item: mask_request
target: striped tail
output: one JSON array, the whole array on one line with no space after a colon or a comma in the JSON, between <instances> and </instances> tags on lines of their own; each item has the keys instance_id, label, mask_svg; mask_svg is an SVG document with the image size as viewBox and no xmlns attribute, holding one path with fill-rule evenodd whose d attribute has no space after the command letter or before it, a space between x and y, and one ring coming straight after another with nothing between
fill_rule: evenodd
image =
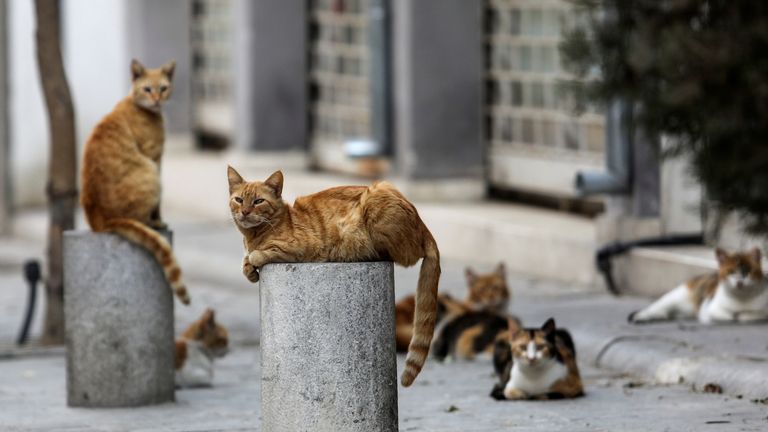
<instances>
[{"instance_id":1,"label":"striped tail","mask_svg":"<svg viewBox=\"0 0 768 432\"><path fill-rule=\"evenodd\" d=\"M131 219L112 219L107 221L104 231L112 232L145 249L150 252L161 266L165 276L174 293L183 304L189 304L190 300L186 288L181 279L181 272L169 244L160 234L138 221Z\"/></svg>"},{"instance_id":2,"label":"striped tail","mask_svg":"<svg viewBox=\"0 0 768 432\"><path fill-rule=\"evenodd\" d=\"M439 253L437 246L431 234L427 231L424 242L425 254L422 261L416 294L416 304L414 320L414 332L409 346L404 369L401 378L402 385L406 387L411 385L420 372L428 355L436 323L438 283L441 271Z\"/></svg>"}]
</instances>

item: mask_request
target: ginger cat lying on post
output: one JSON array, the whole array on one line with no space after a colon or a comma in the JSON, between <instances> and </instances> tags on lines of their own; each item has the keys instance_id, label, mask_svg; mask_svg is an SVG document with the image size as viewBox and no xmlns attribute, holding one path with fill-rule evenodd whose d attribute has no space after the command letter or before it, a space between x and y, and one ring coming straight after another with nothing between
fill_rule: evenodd
<instances>
[{"instance_id":1,"label":"ginger cat lying on post","mask_svg":"<svg viewBox=\"0 0 768 432\"><path fill-rule=\"evenodd\" d=\"M431 234L420 218L414 206L408 201L389 183L379 182L369 186L350 186L333 188L297 199L292 207L282 200L283 174L278 170L265 181L247 182L230 166L228 172L230 198L229 205L235 224L244 236L244 241L247 252L243 265L244 274L252 282L258 281L260 267L268 263L291 262L349 262L390 260L402 266L411 266L422 260L417 290L414 331L401 380L403 386L410 386L421 370L427 357L436 321L438 280L440 275L439 251Z\"/></svg>"},{"instance_id":2,"label":"ginger cat lying on post","mask_svg":"<svg viewBox=\"0 0 768 432\"><path fill-rule=\"evenodd\" d=\"M181 279L181 272L168 242L153 229L166 228L160 217L160 163L164 146L164 131L161 104L171 96L175 62L171 61L157 69L147 69L134 59L131 65L133 82L130 94L116 105L114 109L97 124L85 145L81 178L82 193L81 202L91 229L95 232L112 232L148 250L162 266L166 278L177 297L185 304L190 303L186 288Z\"/></svg>"}]
</instances>

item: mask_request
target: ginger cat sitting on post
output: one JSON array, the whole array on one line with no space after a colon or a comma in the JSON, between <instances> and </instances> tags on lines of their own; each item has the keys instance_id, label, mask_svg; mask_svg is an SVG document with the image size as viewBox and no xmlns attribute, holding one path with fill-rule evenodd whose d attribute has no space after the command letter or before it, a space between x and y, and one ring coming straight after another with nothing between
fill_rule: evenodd
<instances>
[{"instance_id":1,"label":"ginger cat sitting on post","mask_svg":"<svg viewBox=\"0 0 768 432\"><path fill-rule=\"evenodd\" d=\"M427 357L436 321L438 280L440 275L439 251L431 234L420 218L414 206L388 182L378 182L369 187L363 186L337 187L296 199L293 206L282 201L283 175L279 170L264 181L247 182L230 166L228 172L230 198L229 205L235 224L244 236L244 242L247 252L243 265L244 274L252 282L258 281L260 268L267 263L391 261L403 266L412 266L422 259L417 289L414 331L401 380L403 386L410 386L421 370Z\"/></svg>"},{"instance_id":2,"label":"ginger cat sitting on post","mask_svg":"<svg viewBox=\"0 0 768 432\"><path fill-rule=\"evenodd\" d=\"M81 202L91 229L95 232L112 232L148 250L162 266L165 276L177 297L185 304L190 303L186 288L181 279L181 272L168 242L153 229L166 228L160 217L160 163L164 146L164 130L161 106L171 95L175 61L170 62L157 69L147 69L134 59L131 65L132 85L130 94L116 105L114 109L97 124L85 145L81 181L82 191Z\"/></svg>"}]
</instances>

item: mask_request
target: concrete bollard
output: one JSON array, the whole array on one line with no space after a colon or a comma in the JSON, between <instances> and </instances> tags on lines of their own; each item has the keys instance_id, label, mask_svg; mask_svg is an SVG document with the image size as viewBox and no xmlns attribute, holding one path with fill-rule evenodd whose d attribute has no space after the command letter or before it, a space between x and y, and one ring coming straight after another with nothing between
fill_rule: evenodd
<instances>
[{"instance_id":1,"label":"concrete bollard","mask_svg":"<svg viewBox=\"0 0 768 432\"><path fill-rule=\"evenodd\" d=\"M262 384L261 391L262 430L273 432L295 432L302 431L325 432L374 431L398 431L397 397L397 376L394 337L394 287L393 264L389 262L329 263L273 264L264 266L260 273L261 315Z\"/></svg>"},{"instance_id":2,"label":"concrete bollard","mask_svg":"<svg viewBox=\"0 0 768 432\"><path fill-rule=\"evenodd\" d=\"M148 252L113 234L78 231L64 232L64 269L65 315L67 347L67 401L69 406L90 407L126 407L175 401L174 368L174 329L173 296L159 265Z\"/></svg>"}]
</instances>

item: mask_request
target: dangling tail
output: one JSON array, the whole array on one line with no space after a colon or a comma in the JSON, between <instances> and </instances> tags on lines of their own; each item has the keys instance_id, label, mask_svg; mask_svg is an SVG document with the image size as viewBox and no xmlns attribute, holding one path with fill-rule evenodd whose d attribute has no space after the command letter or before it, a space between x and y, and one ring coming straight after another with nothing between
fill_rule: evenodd
<instances>
[{"instance_id":1,"label":"dangling tail","mask_svg":"<svg viewBox=\"0 0 768 432\"><path fill-rule=\"evenodd\" d=\"M406 387L411 385L420 372L428 355L436 323L438 282L441 273L439 252L436 243L431 235L427 230L424 242L424 248L425 254L422 261L416 294L416 304L414 320L414 332L409 347L404 370L401 377L401 384Z\"/></svg>"},{"instance_id":2,"label":"dangling tail","mask_svg":"<svg viewBox=\"0 0 768 432\"><path fill-rule=\"evenodd\" d=\"M111 219L106 222L104 231L112 232L145 249L150 252L161 266L165 276L174 293L183 304L189 304L190 300L186 288L181 279L181 272L173 253L169 244L160 234L138 221L131 219Z\"/></svg>"}]
</instances>

